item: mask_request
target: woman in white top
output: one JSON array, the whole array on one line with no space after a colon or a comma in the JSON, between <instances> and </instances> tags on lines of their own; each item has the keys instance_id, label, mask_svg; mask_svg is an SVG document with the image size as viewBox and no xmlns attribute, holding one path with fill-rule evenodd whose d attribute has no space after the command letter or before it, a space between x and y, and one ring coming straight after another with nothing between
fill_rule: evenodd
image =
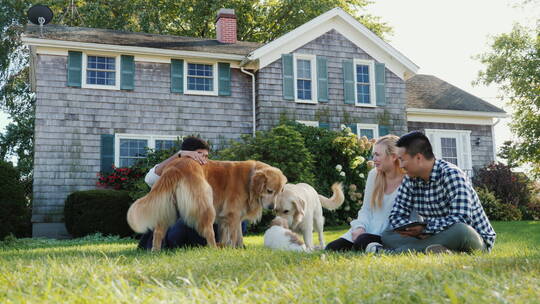
<instances>
[{"instance_id":1,"label":"woman in white top","mask_svg":"<svg viewBox=\"0 0 540 304\"><path fill-rule=\"evenodd\" d=\"M397 190L402 181L404 174L399 165L396 143L399 137L392 135L387 135L378 139L375 144L373 150L373 160L376 167L369 172L364 193L363 205L358 213L358 218L352 221L350 230L338 239L330 243L326 246L326 250L343 251L353 250L358 251L364 251L367 245L372 242L381 243L380 235L389 227L389 215L393 207L394 199L397 194Z\"/></svg>"}]
</instances>

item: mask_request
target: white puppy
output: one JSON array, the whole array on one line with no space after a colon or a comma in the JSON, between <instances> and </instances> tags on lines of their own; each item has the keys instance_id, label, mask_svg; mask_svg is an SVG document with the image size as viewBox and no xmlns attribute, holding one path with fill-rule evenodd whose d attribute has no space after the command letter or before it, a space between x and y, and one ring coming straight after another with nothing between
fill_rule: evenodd
<instances>
[{"instance_id":1,"label":"white puppy","mask_svg":"<svg viewBox=\"0 0 540 304\"><path fill-rule=\"evenodd\" d=\"M344 201L344 196L341 183L334 183L332 186L333 195L330 199L318 194L312 186L303 183L297 184L286 184L282 193L277 196L275 208L278 217L282 217L287 219L288 225L293 231L302 233L305 244L308 249L313 249L313 229L315 228L318 234L320 247L325 248L323 232L324 222L322 207L331 210L335 209L341 206Z\"/></svg>"},{"instance_id":2,"label":"white puppy","mask_svg":"<svg viewBox=\"0 0 540 304\"><path fill-rule=\"evenodd\" d=\"M307 251L307 249L303 242L299 238L295 233L288 229L287 220L279 217L276 217L271 223L272 226L267 230L264 235L264 246L274 249L281 250L297 251L302 252Z\"/></svg>"}]
</instances>

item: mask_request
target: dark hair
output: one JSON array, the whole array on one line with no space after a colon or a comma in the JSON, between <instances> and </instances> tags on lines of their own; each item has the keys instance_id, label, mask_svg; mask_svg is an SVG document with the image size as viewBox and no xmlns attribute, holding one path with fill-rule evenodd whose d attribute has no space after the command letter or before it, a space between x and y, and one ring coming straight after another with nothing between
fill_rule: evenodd
<instances>
[{"instance_id":1,"label":"dark hair","mask_svg":"<svg viewBox=\"0 0 540 304\"><path fill-rule=\"evenodd\" d=\"M428 138L422 132L418 131L412 131L400 137L396 144L397 147L401 147L405 148L407 155L414 156L419 153L423 155L426 159L430 160L434 158L433 150Z\"/></svg>"},{"instance_id":2,"label":"dark hair","mask_svg":"<svg viewBox=\"0 0 540 304\"><path fill-rule=\"evenodd\" d=\"M181 146L181 150L188 151L195 151L199 149L204 149L209 151L210 150L209 146L207 142L197 137L193 136L189 136L189 137L184 138Z\"/></svg>"}]
</instances>

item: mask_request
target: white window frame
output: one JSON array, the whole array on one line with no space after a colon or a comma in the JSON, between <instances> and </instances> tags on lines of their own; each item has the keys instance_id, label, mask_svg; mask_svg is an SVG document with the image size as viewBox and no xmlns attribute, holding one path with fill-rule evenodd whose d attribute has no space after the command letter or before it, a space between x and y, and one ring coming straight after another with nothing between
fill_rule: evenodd
<instances>
[{"instance_id":1,"label":"white window frame","mask_svg":"<svg viewBox=\"0 0 540 304\"><path fill-rule=\"evenodd\" d=\"M120 65L121 64L120 60L121 56L119 54L115 54L98 52L82 52L82 71L81 86L82 88L101 89L116 90L120 90L120 78L121 74ZM87 66L88 56L111 57L115 58L115 86L106 85L92 84L87 84Z\"/></svg>"},{"instance_id":2,"label":"white window frame","mask_svg":"<svg viewBox=\"0 0 540 304\"><path fill-rule=\"evenodd\" d=\"M472 147L470 138L472 131L468 130L460 130L438 129L425 129L425 134L429 139L432 145L433 150L435 157L439 159L443 159L442 155L441 138L455 138L457 151L458 167L463 170L468 172L472 172L472 152L471 154Z\"/></svg>"},{"instance_id":3,"label":"white window frame","mask_svg":"<svg viewBox=\"0 0 540 304\"><path fill-rule=\"evenodd\" d=\"M184 94L191 95L201 95L218 96L218 80L219 82L218 75L218 63L214 61L192 60L184 59L184 85L185 91L184 89ZM188 64L199 64L212 65L213 81L213 91L190 90L188 87Z\"/></svg>"},{"instance_id":4,"label":"white window frame","mask_svg":"<svg viewBox=\"0 0 540 304\"><path fill-rule=\"evenodd\" d=\"M147 140L148 144L148 148L155 149L155 140L177 140L182 137L171 135L172 136L166 135L159 135L137 134L124 134L120 133L115 135L115 139L114 150L115 155L114 158L114 165L119 168L120 156L120 140L123 139Z\"/></svg>"},{"instance_id":5,"label":"white window frame","mask_svg":"<svg viewBox=\"0 0 540 304\"><path fill-rule=\"evenodd\" d=\"M296 122L307 126L315 127L319 127L319 121L310 121L300 120L296 120Z\"/></svg>"},{"instance_id":6,"label":"white window frame","mask_svg":"<svg viewBox=\"0 0 540 304\"><path fill-rule=\"evenodd\" d=\"M353 59L354 79L354 87L355 105L359 107L376 107L376 89L375 84L376 86L375 79L375 63L373 60L357 59ZM370 104L359 103L358 99L357 90L357 65L368 65L369 69L370 91Z\"/></svg>"},{"instance_id":7,"label":"white window frame","mask_svg":"<svg viewBox=\"0 0 540 304\"><path fill-rule=\"evenodd\" d=\"M295 102L297 103L318 104L317 87L317 82L316 59L316 55L304 54L299 54L293 53L293 67L294 89L294 94ZM298 98L297 83L297 60L310 60L311 70L311 79L312 83L311 90L312 88L311 100L301 99Z\"/></svg>"},{"instance_id":8,"label":"white window frame","mask_svg":"<svg viewBox=\"0 0 540 304\"><path fill-rule=\"evenodd\" d=\"M357 136L360 137L361 129L373 130L374 139L377 139L379 136L378 124L365 124L357 123L357 132L358 132Z\"/></svg>"}]
</instances>

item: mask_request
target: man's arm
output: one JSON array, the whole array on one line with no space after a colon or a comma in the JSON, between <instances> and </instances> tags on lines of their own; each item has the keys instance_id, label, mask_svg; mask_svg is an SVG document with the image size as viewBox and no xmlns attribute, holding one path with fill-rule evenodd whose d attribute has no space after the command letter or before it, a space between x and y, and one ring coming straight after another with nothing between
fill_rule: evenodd
<instances>
[{"instance_id":1,"label":"man's arm","mask_svg":"<svg viewBox=\"0 0 540 304\"><path fill-rule=\"evenodd\" d=\"M411 212L413 203L413 196L410 179L406 177L398 189L398 193L394 201L394 206L390 214L389 218L390 226L393 228L401 227L411 222L410 217Z\"/></svg>"},{"instance_id":2,"label":"man's arm","mask_svg":"<svg viewBox=\"0 0 540 304\"><path fill-rule=\"evenodd\" d=\"M207 160L199 153L195 151L178 151L178 152L174 154L170 157L164 161L158 164L155 168L155 174L159 176L161 176L162 173L164 168L170 163L174 160L180 157L184 156L189 157L197 161L201 164L206 164Z\"/></svg>"}]
</instances>

